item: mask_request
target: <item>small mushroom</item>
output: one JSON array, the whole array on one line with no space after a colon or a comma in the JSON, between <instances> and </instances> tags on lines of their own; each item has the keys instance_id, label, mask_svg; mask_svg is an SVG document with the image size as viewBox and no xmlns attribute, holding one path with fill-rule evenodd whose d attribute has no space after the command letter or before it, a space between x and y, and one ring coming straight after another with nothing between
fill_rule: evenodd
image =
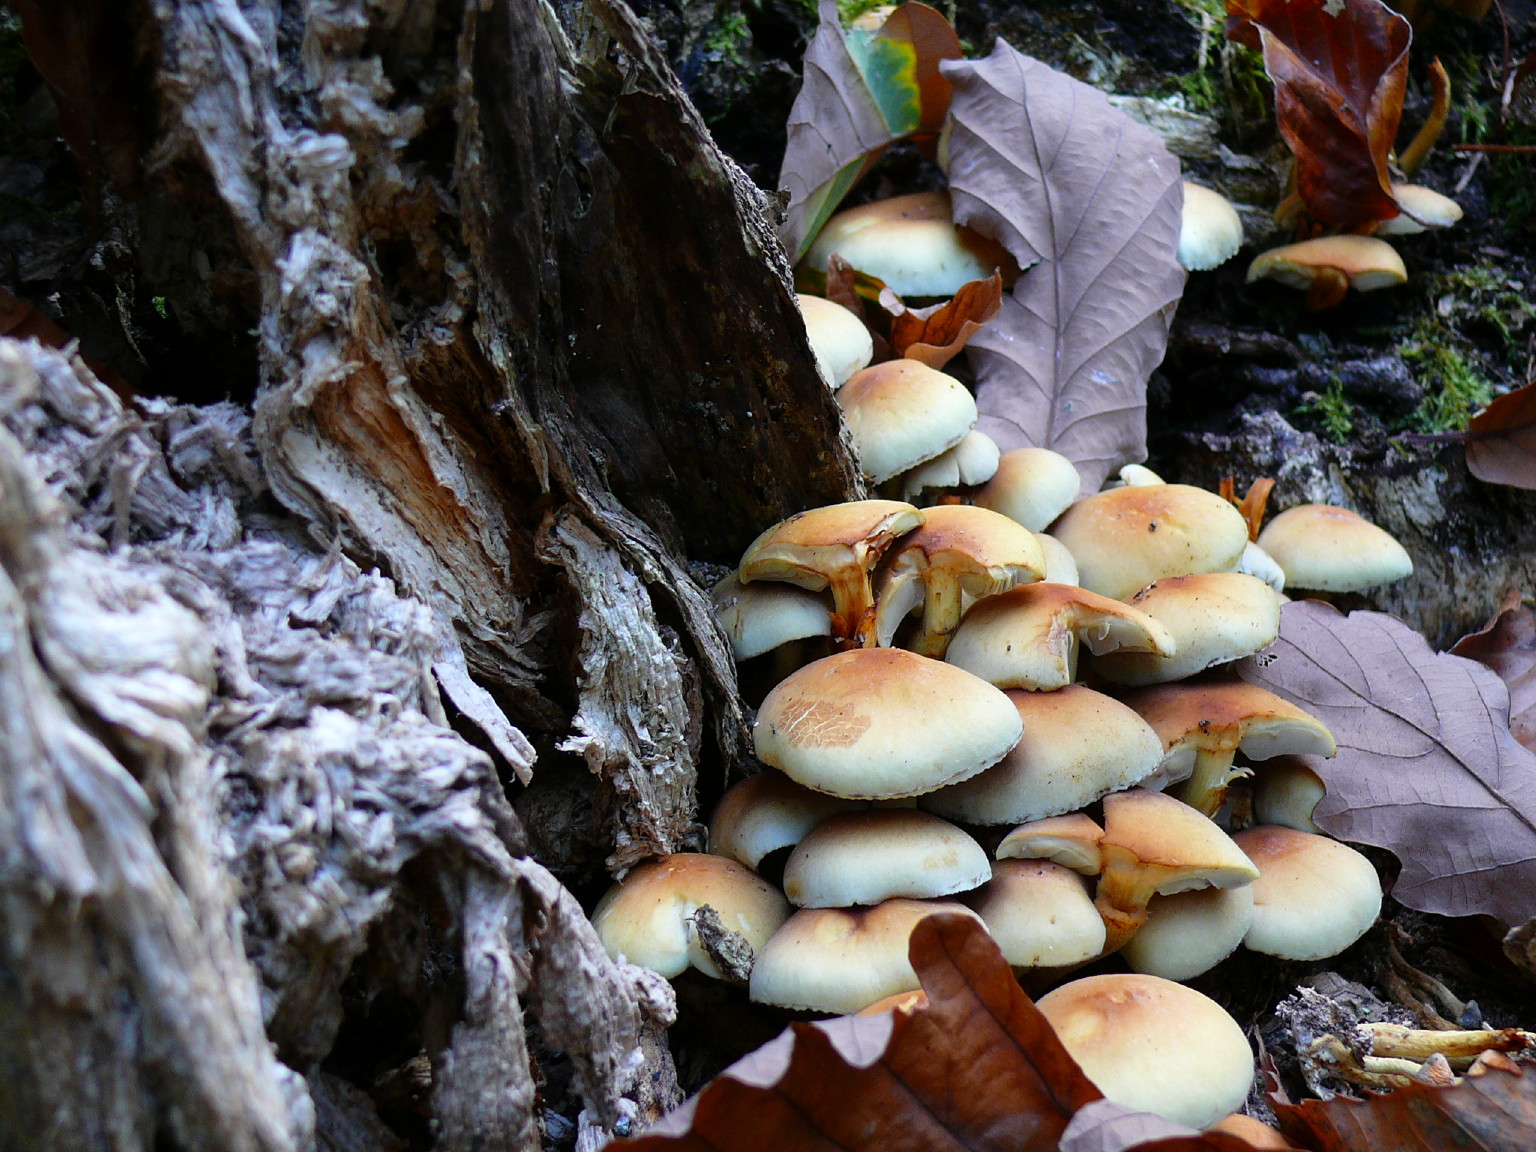
<instances>
[{"instance_id":1,"label":"small mushroom","mask_svg":"<svg viewBox=\"0 0 1536 1152\"><path fill-rule=\"evenodd\" d=\"M712 814L709 825L709 847L712 854L730 857L755 870L769 853L795 846L816 824L837 813L862 808L865 802L837 797L803 787L776 770L768 769L737 783L725 792Z\"/></svg>"},{"instance_id":2,"label":"small mushroom","mask_svg":"<svg viewBox=\"0 0 1536 1152\"><path fill-rule=\"evenodd\" d=\"M1287 587L1334 593L1359 591L1408 577L1413 571L1412 559L1399 542L1390 534L1349 509L1320 504L1294 506L1274 517L1259 535L1258 544L1283 568Z\"/></svg>"},{"instance_id":3,"label":"small mushroom","mask_svg":"<svg viewBox=\"0 0 1536 1152\"><path fill-rule=\"evenodd\" d=\"M999 844L994 854L997 859L1048 859L1083 875L1098 875L1102 869L1101 843L1104 830L1085 814L1076 812L1028 822L1012 830Z\"/></svg>"},{"instance_id":4,"label":"small mushroom","mask_svg":"<svg viewBox=\"0 0 1536 1152\"><path fill-rule=\"evenodd\" d=\"M1149 902L1146 921L1119 951L1131 970L1174 980L1189 980L1210 970L1241 946L1252 922L1255 898L1252 884L1233 888L1209 888L1153 897Z\"/></svg>"},{"instance_id":5,"label":"small mushroom","mask_svg":"<svg viewBox=\"0 0 1536 1152\"><path fill-rule=\"evenodd\" d=\"M911 809L886 809L838 813L825 819L802 838L790 856L784 871L784 888L790 902L800 907L843 907L875 904L892 897L933 898L969 891L986 882L991 875L986 853L970 835L939 817Z\"/></svg>"},{"instance_id":6,"label":"small mushroom","mask_svg":"<svg viewBox=\"0 0 1536 1152\"><path fill-rule=\"evenodd\" d=\"M975 496L976 504L1007 516L1034 532L1041 532L1068 508L1080 493L1082 482L1075 465L1064 456L1049 449L1026 447L1002 453L995 474Z\"/></svg>"},{"instance_id":7,"label":"small mushroom","mask_svg":"<svg viewBox=\"0 0 1536 1152\"><path fill-rule=\"evenodd\" d=\"M1243 943L1251 950L1291 960L1313 960L1333 957L1355 942L1374 924L1381 910L1382 889L1375 869L1362 853L1331 838L1282 827L1256 826L1232 837L1258 868L1259 876L1254 883L1254 918Z\"/></svg>"},{"instance_id":8,"label":"small mushroom","mask_svg":"<svg viewBox=\"0 0 1536 1152\"><path fill-rule=\"evenodd\" d=\"M837 401L842 410L863 473L871 484L880 484L957 446L977 423L977 409L973 396L958 379L915 360L898 358L856 372L837 393Z\"/></svg>"},{"instance_id":9,"label":"small mushroom","mask_svg":"<svg viewBox=\"0 0 1536 1152\"><path fill-rule=\"evenodd\" d=\"M1392 193L1402 211L1399 215L1377 224L1373 232L1378 236L1416 234L1453 225L1463 217L1463 211L1457 201L1419 184L1392 184Z\"/></svg>"},{"instance_id":10,"label":"small mushroom","mask_svg":"<svg viewBox=\"0 0 1536 1152\"><path fill-rule=\"evenodd\" d=\"M1237 253L1242 244L1243 232L1241 220L1234 206L1219 193L1186 180L1183 184L1183 207L1177 258L1187 270L1200 271L1214 269Z\"/></svg>"},{"instance_id":11,"label":"small mushroom","mask_svg":"<svg viewBox=\"0 0 1536 1152\"><path fill-rule=\"evenodd\" d=\"M862 320L850 310L835 302L821 297L797 293L797 301L806 325L809 341L818 366L832 388L839 388L854 374L868 365L873 357L872 336Z\"/></svg>"},{"instance_id":12,"label":"small mushroom","mask_svg":"<svg viewBox=\"0 0 1536 1152\"><path fill-rule=\"evenodd\" d=\"M998 446L990 437L973 429L954 447L906 472L901 478L903 499L915 501L932 493L985 484L996 474L1000 458Z\"/></svg>"},{"instance_id":13,"label":"small mushroom","mask_svg":"<svg viewBox=\"0 0 1536 1152\"><path fill-rule=\"evenodd\" d=\"M1008 963L1017 968L1062 968L1087 962L1102 953L1106 928L1097 911L1084 876L1048 860L1006 859L992 865L990 881L968 900L980 915Z\"/></svg>"},{"instance_id":14,"label":"small mushroom","mask_svg":"<svg viewBox=\"0 0 1536 1152\"><path fill-rule=\"evenodd\" d=\"M1252 790L1253 816L1259 824L1283 826L1316 834L1323 834L1323 830L1315 824L1312 817L1317 804L1326 794L1326 787L1320 776L1300 756L1284 756L1271 759L1256 767Z\"/></svg>"},{"instance_id":15,"label":"small mushroom","mask_svg":"<svg viewBox=\"0 0 1536 1152\"><path fill-rule=\"evenodd\" d=\"M1407 280L1406 268L1397 252L1386 242L1377 238L1350 234L1344 234L1310 239L1264 252L1253 261L1246 276L1249 283L1264 278L1274 279L1290 287L1306 291L1306 307L1314 310L1330 307L1342 301L1348 290L1369 291L1403 283Z\"/></svg>"}]
</instances>

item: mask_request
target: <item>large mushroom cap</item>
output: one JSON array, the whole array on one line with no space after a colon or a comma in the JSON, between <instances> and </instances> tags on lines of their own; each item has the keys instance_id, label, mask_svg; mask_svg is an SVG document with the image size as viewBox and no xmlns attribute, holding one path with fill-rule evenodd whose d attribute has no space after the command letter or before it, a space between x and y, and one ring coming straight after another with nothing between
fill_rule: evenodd
<instances>
[{"instance_id":1,"label":"large mushroom cap","mask_svg":"<svg viewBox=\"0 0 1536 1152\"><path fill-rule=\"evenodd\" d=\"M982 825L1015 824L1074 811L1111 792L1137 783L1156 770L1164 753L1154 730L1131 709L1111 698L1080 685L1070 685L1051 692L1008 691L1023 721L1024 733L1016 747L997 764L978 775L920 797L919 805L949 818Z\"/></svg>"},{"instance_id":2,"label":"large mushroom cap","mask_svg":"<svg viewBox=\"0 0 1536 1152\"><path fill-rule=\"evenodd\" d=\"M692 918L705 904L714 909L726 929L740 935L756 955L789 914L789 906L780 892L739 862L721 856L681 853L641 864L604 895L591 916L594 928L608 953L672 979L690 965L716 979L723 975L701 946Z\"/></svg>"},{"instance_id":3,"label":"large mushroom cap","mask_svg":"<svg viewBox=\"0 0 1536 1152\"><path fill-rule=\"evenodd\" d=\"M781 681L765 698L753 730L757 757L810 788L853 798L892 798L916 795L975 774L1001 759L1018 741L1023 729L1018 711L1004 693L964 670L899 649L857 649L813 662Z\"/></svg>"},{"instance_id":4,"label":"large mushroom cap","mask_svg":"<svg viewBox=\"0 0 1536 1152\"><path fill-rule=\"evenodd\" d=\"M1312 504L1293 507L1274 517L1261 532L1257 543L1284 569L1286 586L1325 592L1353 592L1402 579L1413 573L1412 559L1394 537L1349 509L1326 505Z\"/></svg>"},{"instance_id":5,"label":"large mushroom cap","mask_svg":"<svg viewBox=\"0 0 1536 1152\"><path fill-rule=\"evenodd\" d=\"M1095 907L1084 876L1048 860L1007 859L994 864L990 882L970 899L1008 963L1016 967L1058 967L1081 964L1099 955L1105 940L1105 926Z\"/></svg>"},{"instance_id":6,"label":"large mushroom cap","mask_svg":"<svg viewBox=\"0 0 1536 1152\"><path fill-rule=\"evenodd\" d=\"M975 425L978 416L974 397L958 379L915 360L898 358L856 372L836 394L864 474L873 485L881 483L958 445Z\"/></svg>"},{"instance_id":7,"label":"large mushroom cap","mask_svg":"<svg viewBox=\"0 0 1536 1152\"><path fill-rule=\"evenodd\" d=\"M1157 579L1196 573L1229 571L1238 563L1249 535L1245 519L1228 501L1205 489L1178 484L1124 486L1088 496L1071 506L1052 527L1052 533L1067 546L1077 561L1082 586L1115 599L1126 598Z\"/></svg>"},{"instance_id":8,"label":"large mushroom cap","mask_svg":"<svg viewBox=\"0 0 1536 1152\"><path fill-rule=\"evenodd\" d=\"M1283 827L1257 826L1233 837L1258 868L1260 877L1254 882L1254 917L1244 942L1249 949L1287 959L1312 960L1334 956L1358 940L1376 921L1383 898L1379 879L1369 860L1353 848L1327 837Z\"/></svg>"},{"instance_id":9,"label":"large mushroom cap","mask_svg":"<svg viewBox=\"0 0 1536 1152\"><path fill-rule=\"evenodd\" d=\"M1010 517L1034 532L1042 531L1067 509L1080 493L1082 480L1075 466L1067 457L1048 449L1027 446L1001 454L994 476L974 498L977 504Z\"/></svg>"},{"instance_id":10,"label":"large mushroom cap","mask_svg":"<svg viewBox=\"0 0 1536 1152\"><path fill-rule=\"evenodd\" d=\"M921 192L874 202L837 213L828 220L802 261L808 267L823 271L831 255L839 255L856 269L877 278L904 298L952 296L966 284L1001 271L1006 285L1017 276L1017 264L1003 246L970 229L954 225L948 192Z\"/></svg>"},{"instance_id":11,"label":"large mushroom cap","mask_svg":"<svg viewBox=\"0 0 1536 1152\"><path fill-rule=\"evenodd\" d=\"M956 912L981 920L973 911L956 902L896 898L870 908L807 908L793 913L759 953L749 982L752 1001L795 1009L852 1015L885 997L921 988L909 958L909 936L922 918L940 912Z\"/></svg>"},{"instance_id":12,"label":"large mushroom cap","mask_svg":"<svg viewBox=\"0 0 1536 1152\"><path fill-rule=\"evenodd\" d=\"M1241 1027L1214 1000L1182 985L1150 975L1119 974L1088 977L1065 984L1039 999L1038 1006L1082 1070L1108 1098L1126 1106L1195 1127L1206 1126L1243 1105L1254 1077L1253 1057Z\"/></svg>"},{"instance_id":13,"label":"large mushroom cap","mask_svg":"<svg viewBox=\"0 0 1536 1152\"><path fill-rule=\"evenodd\" d=\"M1114 683L1137 686L1179 680L1210 667L1252 655L1274 642L1279 633L1281 604L1277 592L1262 580L1233 571L1165 578L1147 586L1128 601L1131 605L1164 625L1174 640L1175 650L1172 656L1120 652L1095 658L1094 669Z\"/></svg>"},{"instance_id":14,"label":"large mushroom cap","mask_svg":"<svg viewBox=\"0 0 1536 1152\"><path fill-rule=\"evenodd\" d=\"M1001 687L1048 691L1070 684L1076 674L1080 644L1097 653L1126 649L1173 654L1175 646L1166 629L1147 615L1123 603L1073 585L1039 582L1019 585L1006 592L977 602L963 617L946 651L945 660Z\"/></svg>"},{"instance_id":15,"label":"large mushroom cap","mask_svg":"<svg viewBox=\"0 0 1536 1152\"><path fill-rule=\"evenodd\" d=\"M842 907L877 904L891 897L932 898L968 891L986 882L990 875L988 855L972 837L943 819L912 809L879 809L836 814L824 820L802 838L784 868L784 890L791 902L799 907Z\"/></svg>"}]
</instances>

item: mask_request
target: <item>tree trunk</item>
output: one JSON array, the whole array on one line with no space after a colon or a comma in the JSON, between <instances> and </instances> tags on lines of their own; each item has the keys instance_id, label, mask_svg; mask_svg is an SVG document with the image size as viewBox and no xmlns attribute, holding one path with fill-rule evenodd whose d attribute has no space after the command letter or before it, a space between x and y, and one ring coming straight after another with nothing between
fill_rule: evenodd
<instances>
[{"instance_id":1,"label":"tree trunk","mask_svg":"<svg viewBox=\"0 0 1536 1152\"><path fill-rule=\"evenodd\" d=\"M566 882L588 896L641 859L699 844L698 810L748 754L732 662L689 561L729 565L761 527L800 508L858 495L857 475L803 335L767 198L716 148L646 32L622 2L363 0L18 0L28 50L54 96L80 179L81 236L21 294L111 291L126 348L151 305L182 335L106 386L71 353L31 341L0 343L0 928L0 1149L533 1149L545 1138L541 1078L557 1053L584 1105L579 1147L667 1107L678 1093L661 1034L673 1008L666 983L605 956ZM233 395L235 402L187 405L148 394Z\"/></svg>"}]
</instances>

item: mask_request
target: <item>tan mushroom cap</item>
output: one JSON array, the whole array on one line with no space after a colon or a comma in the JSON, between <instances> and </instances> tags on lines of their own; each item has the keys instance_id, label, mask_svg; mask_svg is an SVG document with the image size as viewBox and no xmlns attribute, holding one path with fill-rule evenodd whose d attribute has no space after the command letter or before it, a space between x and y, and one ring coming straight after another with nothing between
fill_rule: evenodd
<instances>
[{"instance_id":1,"label":"tan mushroom cap","mask_svg":"<svg viewBox=\"0 0 1536 1152\"><path fill-rule=\"evenodd\" d=\"M1239 749L1251 759L1262 760L1281 755L1334 755L1338 748L1326 725L1302 709L1265 689L1244 682L1220 681L1160 685L1126 692L1120 698L1150 723L1164 744L1165 756L1159 775L1170 781L1188 780L1179 790L1180 798L1210 816L1220 808L1228 782L1247 773L1247 769L1233 769L1233 758Z\"/></svg>"},{"instance_id":2,"label":"tan mushroom cap","mask_svg":"<svg viewBox=\"0 0 1536 1152\"><path fill-rule=\"evenodd\" d=\"M961 618L962 596L979 599L996 595L1019 584L1039 581L1045 570L1043 550L1031 532L1005 516L977 506L953 504L926 509L923 524L901 540L891 552L877 592L876 633L886 643L900 621L888 618L887 605L905 606L907 589L922 588L923 625L910 647L921 654L941 659Z\"/></svg>"},{"instance_id":3,"label":"tan mushroom cap","mask_svg":"<svg viewBox=\"0 0 1536 1152\"><path fill-rule=\"evenodd\" d=\"M981 920L972 910L954 901L895 898L869 908L807 908L794 912L757 955L749 986L751 1000L788 1008L851 1015L886 997L921 988L907 954L911 931L922 918L940 912L957 912Z\"/></svg>"},{"instance_id":4,"label":"tan mushroom cap","mask_svg":"<svg viewBox=\"0 0 1536 1152\"><path fill-rule=\"evenodd\" d=\"M1105 926L1096 909L1085 878L1074 871L1047 860L1006 859L993 865L990 882L970 899L1010 966L1033 968L1079 965L1101 954L1105 938Z\"/></svg>"},{"instance_id":5,"label":"tan mushroom cap","mask_svg":"<svg viewBox=\"0 0 1536 1152\"><path fill-rule=\"evenodd\" d=\"M970 835L946 821L915 809L878 809L836 814L825 819L802 838L790 856L784 871L784 890L791 903L801 907L842 907L877 904L892 897L933 898L968 891L986 882L990 875L988 855Z\"/></svg>"},{"instance_id":6,"label":"tan mushroom cap","mask_svg":"<svg viewBox=\"0 0 1536 1152\"><path fill-rule=\"evenodd\" d=\"M780 892L739 862L721 856L681 853L641 864L605 894L592 914L592 924L609 955L652 970L670 979L691 965L712 978L721 978L721 972L700 945L691 917L705 904L714 909L725 928L742 936L757 955L791 911Z\"/></svg>"},{"instance_id":7,"label":"tan mushroom cap","mask_svg":"<svg viewBox=\"0 0 1536 1152\"><path fill-rule=\"evenodd\" d=\"M952 819L981 825L1016 824L1074 811L1113 791L1136 784L1156 770L1163 757L1163 747L1154 730L1131 709L1109 697L1077 684L1046 692L1011 690L1006 693L1020 714L1024 731L1016 747L994 766L967 780L920 796L918 805Z\"/></svg>"},{"instance_id":8,"label":"tan mushroom cap","mask_svg":"<svg viewBox=\"0 0 1536 1152\"><path fill-rule=\"evenodd\" d=\"M1258 543L1284 569L1287 587L1329 592L1358 591L1405 578L1413 573L1412 559L1393 536L1349 509L1315 504L1293 507L1274 517L1261 532Z\"/></svg>"},{"instance_id":9,"label":"tan mushroom cap","mask_svg":"<svg viewBox=\"0 0 1536 1152\"><path fill-rule=\"evenodd\" d=\"M1241 1026L1213 1000L1181 984L1144 974L1111 974L1070 981L1041 998L1037 1005L1089 1079L1111 1100L1200 1129L1243 1105L1254 1077L1253 1056Z\"/></svg>"},{"instance_id":10,"label":"tan mushroom cap","mask_svg":"<svg viewBox=\"0 0 1536 1152\"><path fill-rule=\"evenodd\" d=\"M877 201L834 214L826 223L804 258L804 266L825 271L829 257L836 253L860 271L877 278L903 298L952 296L969 281L989 278L995 270L1001 272L1006 286L1018 276L1017 264L1002 245L953 222L949 194L941 191L916 193Z\"/></svg>"},{"instance_id":11,"label":"tan mushroom cap","mask_svg":"<svg viewBox=\"0 0 1536 1152\"><path fill-rule=\"evenodd\" d=\"M1030 859L1045 858L1084 875L1097 875L1103 867L1100 846L1104 830L1084 813L1070 813L1028 822L1012 830L999 844L994 854L998 860L1013 858Z\"/></svg>"},{"instance_id":12,"label":"tan mushroom cap","mask_svg":"<svg viewBox=\"0 0 1536 1152\"><path fill-rule=\"evenodd\" d=\"M904 473L901 480L904 499L915 500L927 493L984 484L996 474L1001 452L994 440L973 428L956 446Z\"/></svg>"},{"instance_id":13,"label":"tan mushroom cap","mask_svg":"<svg viewBox=\"0 0 1536 1152\"><path fill-rule=\"evenodd\" d=\"M854 374L836 395L864 475L871 484L880 484L958 445L974 426L978 417L975 401L968 389L956 378L909 358L880 363Z\"/></svg>"},{"instance_id":14,"label":"tan mushroom cap","mask_svg":"<svg viewBox=\"0 0 1536 1152\"><path fill-rule=\"evenodd\" d=\"M1253 261L1247 273L1248 283L1264 278L1274 279L1290 287L1308 291L1308 307L1321 308L1338 302L1349 288L1368 291L1405 283L1407 275L1402 259L1390 244L1377 238L1351 234L1343 234L1310 239L1264 252Z\"/></svg>"},{"instance_id":15,"label":"tan mushroom cap","mask_svg":"<svg viewBox=\"0 0 1536 1152\"><path fill-rule=\"evenodd\" d=\"M790 584L764 580L744 586L734 572L714 585L711 595L716 620L725 632L736 660L743 661L762 654L790 641L817 636L829 636L832 631L832 605L827 597Z\"/></svg>"},{"instance_id":16,"label":"tan mushroom cap","mask_svg":"<svg viewBox=\"0 0 1536 1152\"><path fill-rule=\"evenodd\" d=\"M1393 196L1402 210L1400 215L1378 223L1374 230L1377 236L1417 234L1427 230L1451 226L1462 218L1463 210L1455 200L1425 186L1406 183L1393 183L1392 189Z\"/></svg>"},{"instance_id":17,"label":"tan mushroom cap","mask_svg":"<svg viewBox=\"0 0 1536 1152\"><path fill-rule=\"evenodd\" d=\"M899 649L857 649L813 662L780 682L765 698L754 726L755 755L809 788L845 797L883 799L916 795L974 775L1002 758L1018 741L1023 728L1018 711L1004 693L961 669Z\"/></svg>"},{"instance_id":18,"label":"tan mushroom cap","mask_svg":"<svg viewBox=\"0 0 1536 1152\"><path fill-rule=\"evenodd\" d=\"M868 366L873 356L872 335L861 319L850 310L836 302L813 295L797 294L796 298L806 325L809 341L817 363L832 388L839 387L858 371Z\"/></svg>"},{"instance_id":19,"label":"tan mushroom cap","mask_svg":"<svg viewBox=\"0 0 1536 1152\"><path fill-rule=\"evenodd\" d=\"M1209 888L1153 897L1148 904L1146 921L1119 951L1131 970L1180 981L1188 980L1205 973L1232 954L1242 944L1253 919L1254 885L1246 885L1232 889Z\"/></svg>"},{"instance_id":20,"label":"tan mushroom cap","mask_svg":"<svg viewBox=\"0 0 1536 1152\"><path fill-rule=\"evenodd\" d=\"M1246 522L1236 508L1213 492L1179 483L1113 488L1078 500L1051 528L1076 558L1083 587L1116 599L1127 597L1156 580L1174 576L1231 570L1238 563L1249 535Z\"/></svg>"},{"instance_id":21,"label":"tan mushroom cap","mask_svg":"<svg viewBox=\"0 0 1536 1152\"><path fill-rule=\"evenodd\" d=\"M1167 627L1176 647L1173 656L1120 652L1095 658L1094 670L1113 683L1138 686L1177 681L1211 667L1255 654L1275 641L1280 631L1280 601L1273 587L1254 577L1233 572L1198 574L1159 580L1140 591L1127 602Z\"/></svg>"},{"instance_id":22,"label":"tan mushroom cap","mask_svg":"<svg viewBox=\"0 0 1536 1152\"><path fill-rule=\"evenodd\" d=\"M1145 921L1147 904L1153 895L1176 893L1206 887L1233 888L1254 882L1259 870L1212 820L1174 798L1139 787L1104 796L1104 836L1100 843L1103 866L1095 899L1108 928L1107 948L1112 951L1123 945Z\"/></svg>"},{"instance_id":23,"label":"tan mushroom cap","mask_svg":"<svg viewBox=\"0 0 1536 1152\"><path fill-rule=\"evenodd\" d=\"M1080 644L1096 654L1124 649L1162 652L1171 655L1176 648L1165 627L1135 608L1077 586L1040 582L1022 585L976 603L964 616L946 652L945 661L967 670L1000 687L1050 691L1071 683L1076 675Z\"/></svg>"},{"instance_id":24,"label":"tan mushroom cap","mask_svg":"<svg viewBox=\"0 0 1536 1152\"><path fill-rule=\"evenodd\" d=\"M869 573L894 540L922 523L922 513L908 503L883 500L862 500L821 507L796 514L764 531L746 550L737 574L743 585L759 580L786 582L813 592L831 588L837 621L833 627L843 636L852 636L873 604Z\"/></svg>"},{"instance_id":25,"label":"tan mushroom cap","mask_svg":"<svg viewBox=\"0 0 1536 1152\"><path fill-rule=\"evenodd\" d=\"M1275 826L1258 826L1238 833L1234 838L1259 869L1259 877L1254 883L1254 919L1244 942L1248 949L1287 959L1312 960L1335 956L1359 939L1377 921L1382 901L1381 885L1372 863L1355 849L1325 836Z\"/></svg>"},{"instance_id":26,"label":"tan mushroom cap","mask_svg":"<svg viewBox=\"0 0 1536 1152\"><path fill-rule=\"evenodd\" d=\"M795 845L817 824L834 814L863 807L865 802L832 796L803 787L776 770L768 769L735 784L724 793L709 821L709 847L712 854L727 856L755 869L766 855Z\"/></svg>"},{"instance_id":27,"label":"tan mushroom cap","mask_svg":"<svg viewBox=\"0 0 1536 1152\"><path fill-rule=\"evenodd\" d=\"M1081 492L1082 480L1075 466L1067 457L1048 449L1025 446L1002 454L993 477L974 498L977 504L1007 516L1034 532L1041 532L1068 508Z\"/></svg>"},{"instance_id":28,"label":"tan mushroom cap","mask_svg":"<svg viewBox=\"0 0 1536 1152\"><path fill-rule=\"evenodd\" d=\"M1242 245L1243 231L1241 220L1234 206L1221 194L1186 180L1183 184L1183 202L1181 228L1178 249L1178 260L1187 270L1200 271L1213 269L1232 257Z\"/></svg>"}]
</instances>

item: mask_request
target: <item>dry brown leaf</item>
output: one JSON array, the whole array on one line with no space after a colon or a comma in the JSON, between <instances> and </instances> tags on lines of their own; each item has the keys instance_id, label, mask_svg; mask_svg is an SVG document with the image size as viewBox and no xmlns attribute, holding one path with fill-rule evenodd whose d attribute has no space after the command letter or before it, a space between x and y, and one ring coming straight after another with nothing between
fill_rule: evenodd
<instances>
[{"instance_id":1,"label":"dry brown leaf","mask_svg":"<svg viewBox=\"0 0 1536 1152\"><path fill-rule=\"evenodd\" d=\"M1481 1152L1529 1152L1536 1142L1536 1075L1531 1074L1532 1066L1499 1056L1488 1061L1477 1074L1465 1076L1459 1084L1444 1086L1414 1083L1384 1094L1372 1093L1361 1101L1338 1097L1328 1101L1310 1100L1296 1106L1272 1091L1271 1098L1282 1131L1290 1139L1318 1152L1444 1152L1458 1148Z\"/></svg>"},{"instance_id":2,"label":"dry brown leaf","mask_svg":"<svg viewBox=\"0 0 1536 1152\"><path fill-rule=\"evenodd\" d=\"M1536 384L1528 384L1497 398L1469 421L1465 445L1467 466L1472 475L1483 481L1527 489L1536 489Z\"/></svg>"},{"instance_id":3,"label":"dry brown leaf","mask_svg":"<svg viewBox=\"0 0 1536 1152\"><path fill-rule=\"evenodd\" d=\"M1115 1106L1083 1111L1103 1098L1066 1052L1050 1026L1023 992L990 936L970 917L942 913L923 920L913 932L909 954L929 998L928 1007L797 1025L738 1063L638 1140L610 1144L612 1152L786 1152L804 1149L840 1149L844 1152L924 1152L935 1149L965 1149L975 1152L1098 1152L1243 1152L1250 1146L1233 1136L1206 1136Z\"/></svg>"},{"instance_id":4,"label":"dry brown leaf","mask_svg":"<svg viewBox=\"0 0 1536 1152\"><path fill-rule=\"evenodd\" d=\"M1345 617L1329 605L1307 600L1283 608L1280 636L1271 651L1238 664L1239 675L1305 708L1329 726L1340 748L1336 759L1306 758L1328 789L1313 818L1331 836L1390 849L1403 864L1393 895L1408 907L1451 916L1489 914L1510 925L1536 916L1536 756L1517 742L1509 730L1508 692L1494 672L1472 661L1432 651L1424 638L1392 615L1357 611Z\"/></svg>"},{"instance_id":5,"label":"dry brown leaf","mask_svg":"<svg viewBox=\"0 0 1536 1152\"><path fill-rule=\"evenodd\" d=\"M934 369L940 369L962 350L975 333L999 312L1002 298L1002 277L995 271L992 277L967 283L948 301L927 308L909 309L897 294L888 288L880 293L880 304L892 317L889 340L894 356L917 360Z\"/></svg>"},{"instance_id":6,"label":"dry brown leaf","mask_svg":"<svg viewBox=\"0 0 1536 1152\"><path fill-rule=\"evenodd\" d=\"M1111 106L1102 93L999 42L986 59L945 64L944 73L954 84L949 172L956 221L1000 240L1026 271L1003 299L1002 311L968 345L978 384L979 427L1005 450L1025 446L1048 447L1077 464L1086 491L1096 491L1109 472L1146 455L1145 385L1165 351L1168 328L1186 276L1176 257L1182 197L1178 162L1155 135Z\"/></svg>"},{"instance_id":7,"label":"dry brown leaf","mask_svg":"<svg viewBox=\"0 0 1536 1152\"><path fill-rule=\"evenodd\" d=\"M1523 604L1519 592L1512 591L1507 594L1499 612L1485 628L1462 638L1449 650L1455 655L1474 660L1492 669L1505 682L1510 694L1510 728L1513 735L1527 748L1536 753L1536 610Z\"/></svg>"},{"instance_id":8,"label":"dry brown leaf","mask_svg":"<svg viewBox=\"0 0 1536 1152\"><path fill-rule=\"evenodd\" d=\"M1411 28L1407 21L1379 0L1228 0L1228 36L1263 52L1266 70L1275 84L1277 120L1282 135L1296 157L1296 188L1309 213L1322 223L1350 229L1398 215L1387 164L1400 121L1406 82Z\"/></svg>"}]
</instances>

